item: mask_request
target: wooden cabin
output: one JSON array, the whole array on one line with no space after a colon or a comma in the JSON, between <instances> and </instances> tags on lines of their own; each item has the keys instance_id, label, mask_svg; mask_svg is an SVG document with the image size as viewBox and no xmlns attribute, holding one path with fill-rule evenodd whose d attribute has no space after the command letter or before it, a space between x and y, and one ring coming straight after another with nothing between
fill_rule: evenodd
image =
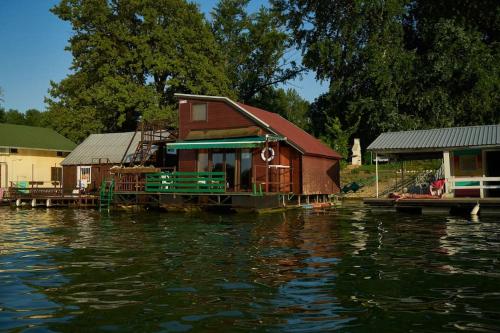
<instances>
[{"instance_id":1,"label":"wooden cabin","mask_svg":"<svg viewBox=\"0 0 500 333\"><path fill-rule=\"evenodd\" d=\"M233 101L226 97L183 94L175 94L179 101L179 111L178 116L179 136L177 142L167 144L167 149L175 149L178 154L178 172L225 172L226 192L238 193L255 191L281 193L291 193L299 195L328 194L338 193L340 188L339 165L340 155L323 143L295 125L275 113Z\"/></svg>"},{"instance_id":2,"label":"wooden cabin","mask_svg":"<svg viewBox=\"0 0 500 333\"><path fill-rule=\"evenodd\" d=\"M121 170L124 178L126 173L122 167L137 163L143 165L153 165L155 170L159 171L163 168L175 169L178 157L169 155L165 147L165 142L171 140L172 132L163 128L154 132L149 130L132 132L97 134L92 134L73 150L61 163L63 167L63 184L65 193L79 192L94 193L98 191L103 181L110 178L113 170Z\"/></svg>"}]
</instances>

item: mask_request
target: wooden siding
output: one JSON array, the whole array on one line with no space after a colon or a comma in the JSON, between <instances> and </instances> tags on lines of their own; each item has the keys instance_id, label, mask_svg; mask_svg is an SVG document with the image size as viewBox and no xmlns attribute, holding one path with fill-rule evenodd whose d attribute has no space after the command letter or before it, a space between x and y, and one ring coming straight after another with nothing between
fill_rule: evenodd
<instances>
[{"instance_id":1,"label":"wooden siding","mask_svg":"<svg viewBox=\"0 0 500 333\"><path fill-rule=\"evenodd\" d=\"M178 150L178 170L184 172L196 172L196 165L197 151L195 150Z\"/></svg>"},{"instance_id":2,"label":"wooden siding","mask_svg":"<svg viewBox=\"0 0 500 333\"><path fill-rule=\"evenodd\" d=\"M110 168L114 165L110 164L103 164L99 165L91 165L91 181L89 185L88 183L87 191L92 192L98 191L104 178L110 177ZM70 193L77 188L77 165L71 165L69 166L63 166L63 185L64 193Z\"/></svg>"},{"instance_id":3,"label":"wooden siding","mask_svg":"<svg viewBox=\"0 0 500 333\"><path fill-rule=\"evenodd\" d=\"M339 193L340 189L340 174L339 161L337 160L323 158L310 156L302 156L302 184L303 194L328 194Z\"/></svg>"},{"instance_id":4,"label":"wooden siding","mask_svg":"<svg viewBox=\"0 0 500 333\"><path fill-rule=\"evenodd\" d=\"M179 105L179 139L184 140L186 139L190 131L210 130L227 129L246 128L255 126L255 122L240 112L224 102L219 102L207 101L207 121L191 121L191 108L192 104L198 104L203 102L201 101L188 101Z\"/></svg>"},{"instance_id":5,"label":"wooden siding","mask_svg":"<svg viewBox=\"0 0 500 333\"><path fill-rule=\"evenodd\" d=\"M71 166L63 166L63 189L64 193L70 193L76 188L77 176L77 167L73 165L69 165Z\"/></svg>"}]
</instances>

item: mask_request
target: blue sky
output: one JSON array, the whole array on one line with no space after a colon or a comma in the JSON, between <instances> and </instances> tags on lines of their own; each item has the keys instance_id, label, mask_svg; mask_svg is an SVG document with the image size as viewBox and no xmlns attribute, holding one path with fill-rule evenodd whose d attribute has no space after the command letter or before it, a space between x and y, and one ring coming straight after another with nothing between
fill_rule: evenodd
<instances>
[{"instance_id":1,"label":"blue sky","mask_svg":"<svg viewBox=\"0 0 500 333\"><path fill-rule=\"evenodd\" d=\"M53 0L0 0L0 86L3 91L3 101L2 106L7 109L16 109L23 111L32 108L45 110L44 98L47 94L50 80L58 82L68 75L72 59L71 54L64 49L71 34L71 26L50 13L49 9L59 1ZM289 86L297 89L302 96L311 101L326 90L326 85L318 82L314 79L314 75L311 73L306 75L302 81L298 80L291 82ZM208 15L217 0L199 1L201 10ZM252 0L249 10L253 10L268 1L265 0ZM298 50L295 57L299 57Z\"/></svg>"}]
</instances>

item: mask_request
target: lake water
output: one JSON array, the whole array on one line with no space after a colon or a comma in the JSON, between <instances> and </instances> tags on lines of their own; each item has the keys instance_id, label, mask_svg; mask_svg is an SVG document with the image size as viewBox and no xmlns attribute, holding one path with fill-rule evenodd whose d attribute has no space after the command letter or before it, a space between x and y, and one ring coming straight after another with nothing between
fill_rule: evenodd
<instances>
[{"instance_id":1,"label":"lake water","mask_svg":"<svg viewBox=\"0 0 500 333\"><path fill-rule=\"evenodd\" d=\"M90 210L17 210L0 206L0 331L25 332L230 332L241 331L288 332L432 332L455 331L500 332L500 225L497 218L485 217L473 222L464 217L420 216L371 211L363 207L351 207L321 211L296 211L265 215L176 214L152 212L135 213L115 212L105 216Z\"/></svg>"}]
</instances>

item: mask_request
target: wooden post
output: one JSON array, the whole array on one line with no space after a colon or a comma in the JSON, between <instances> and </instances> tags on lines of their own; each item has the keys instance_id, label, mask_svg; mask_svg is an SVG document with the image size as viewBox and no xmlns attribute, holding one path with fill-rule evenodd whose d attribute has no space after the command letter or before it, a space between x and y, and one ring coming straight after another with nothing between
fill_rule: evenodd
<instances>
[{"instance_id":1,"label":"wooden post","mask_svg":"<svg viewBox=\"0 0 500 333\"><path fill-rule=\"evenodd\" d=\"M448 151L444 151L443 154L443 163L445 182L446 180L445 187L446 193L451 193L451 192L453 185L453 181L451 178L451 173L450 152Z\"/></svg>"},{"instance_id":2,"label":"wooden post","mask_svg":"<svg viewBox=\"0 0 500 333\"><path fill-rule=\"evenodd\" d=\"M380 197L379 196L379 183L378 166L378 153L376 153L375 156L376 175L376 198Z\"/></svg>"},{"instance_id":3,"label":"wooden post","mask_svg":"<svg viewBox=\"0 0 500 333\"><path fill-rule=\"evenodd\" d=\"M266 156L266 155L269 151L269 146L267 138L266 137L265 148L265 152L264 157L266 157L266 165L265 182L265 192L268 193L269 191L269 162Z\"/></svg>"}]
</instances>

